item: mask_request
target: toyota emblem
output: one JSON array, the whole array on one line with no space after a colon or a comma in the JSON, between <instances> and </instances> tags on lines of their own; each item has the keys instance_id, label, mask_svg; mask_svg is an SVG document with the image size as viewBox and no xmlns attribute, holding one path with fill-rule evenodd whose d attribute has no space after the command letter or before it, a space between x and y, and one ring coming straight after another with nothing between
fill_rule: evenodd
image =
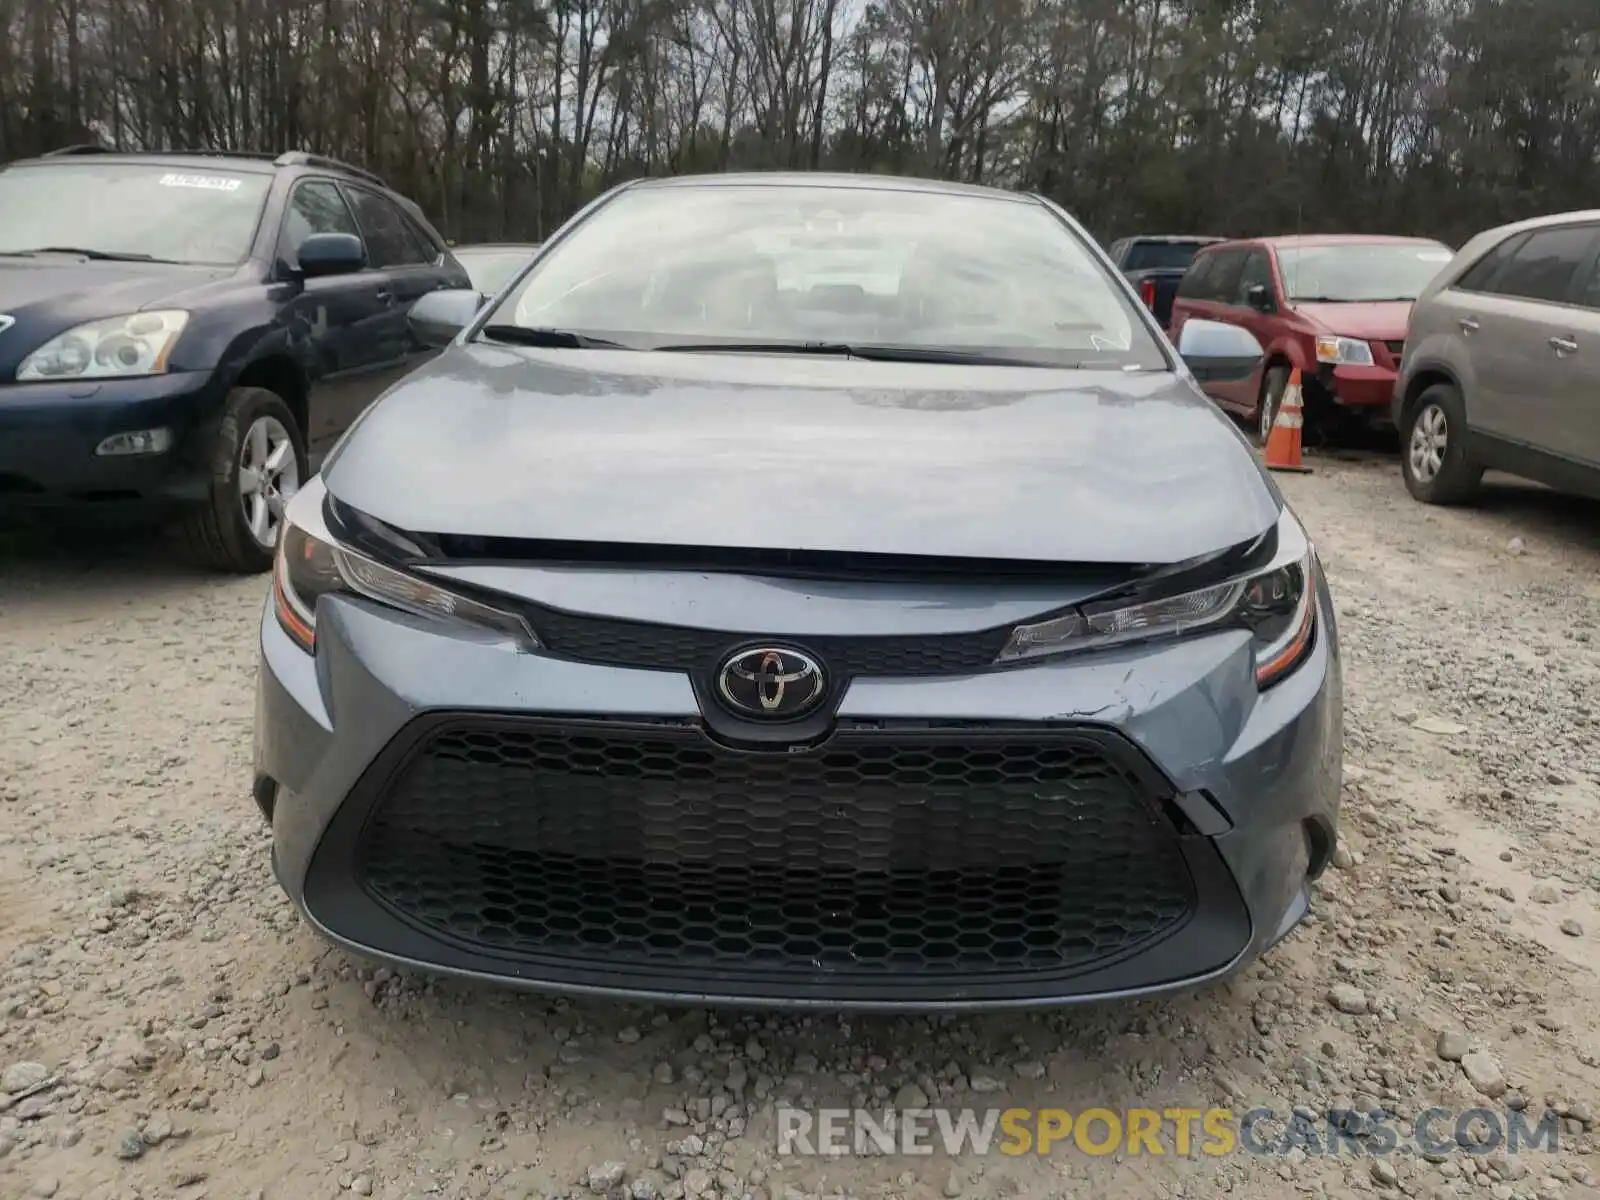
<instances>
[{"instance_id":1,"label":"toyota emblem","mask_svg":"<svg viewBox=\"0 0 1600 1200\"><path fill-rule=\"evenodd\" d=\"M744 716L769 720L797 719L815 710L826 696L826 680L820 665L809 656L796 650L772 647L757 647L737 652L724 661L717 675L717 688L722 699L732 711Z\"/></svg>"}]
</instances>

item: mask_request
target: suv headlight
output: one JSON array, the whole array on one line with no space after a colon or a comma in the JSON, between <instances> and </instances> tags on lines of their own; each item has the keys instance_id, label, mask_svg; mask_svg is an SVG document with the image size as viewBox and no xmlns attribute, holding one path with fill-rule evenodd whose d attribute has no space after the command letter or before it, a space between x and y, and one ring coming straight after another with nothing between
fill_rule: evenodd
<instances>
[{"instance_id":1,"label":"suv headlight","mask_svg":"<svg viewBox=\"0 0 1600 1200\"><path fill-rule=\"evenodd\" d=\"M1364 340L1330 335L1316 337L1316 356L1319 362L1337 365L1352 365L1371 366L1375 364L1370 344Z\"/></svg>"},{"instance_id":2,"label":"suv headlight","mask_svg":"<svg viewBox=\"0 0 1600 1200\"><path fill-rule=\"evenodd\" d=\"M307 653L315 652L317 602L322 596L338 594L362 597L397 610L451 624L462 633L527 652L539 649L537 638L522 617L450 591L430 581L386 565L334 541L321 517L320 502L323 493L321 489L299 493L309 504L291 503L280 539L274 571L274 606L280 627Z\"/></svg>"},{"instance_id":3,"label":"suv headlight","mask_svg":"<svg viewBox=\"0 0 1600 1200\"><path fill-rule=\"evenodd\" d=\"M1070 613L1042 622L1015 628L999 659L1008 662L1232 628L1249 630L1253 642L1256 684L1264 689L1291 673L1305 658L1313 643L1316 621L1315 550L1299 524L1285 508L1277 527L1278 545L1272 562L1258 571L1197 590L1133 604L1087 604Z\"/></svg>"},{"instance_id":4,"label":"suv headlight","mask_svg":"<svg viewBox=\"0 0 1600 1200\"><path fill-rule=\"evenodd\" d=\"M25 358L15 374L18 381L38 381L117 378L165 374L170 355L190 316L181 309L138 313L85 323L52 338Z\"/></svg>"}]
</instances>

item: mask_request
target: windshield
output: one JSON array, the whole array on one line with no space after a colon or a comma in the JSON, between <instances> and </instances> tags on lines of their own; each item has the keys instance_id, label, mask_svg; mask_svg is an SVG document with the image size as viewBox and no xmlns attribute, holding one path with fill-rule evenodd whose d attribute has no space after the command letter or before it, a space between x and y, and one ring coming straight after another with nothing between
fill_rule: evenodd
<instances>
[{"instance_id":1,"label":"windshield","mask_svg":"<svg viewBox=\"0 0 1600 1200\"><path fill-rule=\"evenodd\" d=\"M614 198L546 251L541 263L497 307L487 323L568 330L641 348L714 342L775 344L825 343L926 348L1017 359L1027 364L1168 367L1167 361L1118 285L1067 226L1037 202L929 191L802 184L639 187Z\"/></svg>"},{"instance_id":2,"label":"windshield","mask_svg":"<svg viewBox=\"0 0 1600 1200\"><path fill-rule=\"evenodd\" d=\"M1135 242L1128 250L1124 267L1128 271L1186 269L1203 244L1199 242L1153 242Z\"/></svg>"},{"instance_id":3,"label":"windshield","mask_svg":"<svg viewBox=\"0 0 1600 1200\"><path fill-rule=\"evenodd\" d=\"M1417 242L1409 243L1351 243L1278 249L1279 263L1286 295L1290 302L1371 302L1388 300L1407 301L1416 299L1431 280L1452 260L1453 252L1441 243Z\"/></svg>"},{"instance_id":4,"label":"windshield","mask_svg":"<svg viewBox=\"0 0 1600 1200\"><path fill-rule=\"evenodd\" d=\"M455 257L467 273L475 290L485 295L492 296L498 294L532 257L534 249L511 251L477 251L458 249L454 251Z\"/></svg>"},{"instance_id":5,"label":"windshield","mask_svg":"<svg viewBox=\"0 0 1600 1200\"><path fill-rule=\"evenodd\" d=\"M0 254L50 248L69 248L195 264L234 265L248 257L271 181L270 174L231 172L225 165L205 163L186 168L107 161L10 168L0 172Z\"/></svg>"}]
</instances>

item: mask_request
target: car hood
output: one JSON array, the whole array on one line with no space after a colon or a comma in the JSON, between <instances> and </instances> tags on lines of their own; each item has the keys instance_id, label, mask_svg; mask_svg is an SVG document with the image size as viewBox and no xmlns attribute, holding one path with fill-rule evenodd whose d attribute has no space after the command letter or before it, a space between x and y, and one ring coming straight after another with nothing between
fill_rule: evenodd
<instances>
[{"instance_id":1,"label":"car hood","mask_svg":"<svg viewBox=\"0 0 1600 1200\"><path fill-rule=\"evenodd\" d=\"M1372 303L1303 303L1295 306L1296 311L1322 327L1323 332L1367 340L1399 340L1405 337L1412 301Z\"/></svg>"},{"instance_id":2,"label":"car hood","mask_svg":"<svg viewBox=\"0 0 1600 1200\"><path fill-rule=\"evenodd\" d=\"M69 310L72 317L87 320L133 312L197 286L233 273L231 268L112 262L81 262L65 256L38 258L0 257L0 312L19 317L36 305Z\"/></svg>"},{"instance_id":3,"label":"car hood","mask_svg":"<svg viewBox=\"0 0 1600 1200\"><path fill-rule=\"evenodd\" d=\"M406 532L594 543L1120 564L1172 563L1232 547L1260 535L1278 519L1280 496L1237 429L1185 378L1169 372L1137 373L874 363L837 359L584 350L549 351L471 344L454 347L392 389L358 421L324 466L325 484L338 501Z\"/></svg>"}]
</instances>

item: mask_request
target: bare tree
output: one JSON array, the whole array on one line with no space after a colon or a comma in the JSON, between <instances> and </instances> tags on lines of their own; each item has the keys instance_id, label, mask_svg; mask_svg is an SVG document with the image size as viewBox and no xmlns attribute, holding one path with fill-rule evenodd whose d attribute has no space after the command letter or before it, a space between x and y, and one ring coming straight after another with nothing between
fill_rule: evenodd
<instances>
[{"instance_id":1,"label":"bare tree","mask_svg":"<svg viewBox=\"0 0 1600 1200\"><path fill-rule=\"evenodd\" d=\"M1600 5L1582 0L0 0L0 162L91 139L122 148L312 149L343 156L382 173L458 238L542 237L600 190L639 174L776 167L920 173L1039 190L1066 204L1105 237L1152 227L1226 233L1340 228L1430 233L1450 240L1522 214L1588 205L1600 179Z\"/></svg>"}]
</instances>

